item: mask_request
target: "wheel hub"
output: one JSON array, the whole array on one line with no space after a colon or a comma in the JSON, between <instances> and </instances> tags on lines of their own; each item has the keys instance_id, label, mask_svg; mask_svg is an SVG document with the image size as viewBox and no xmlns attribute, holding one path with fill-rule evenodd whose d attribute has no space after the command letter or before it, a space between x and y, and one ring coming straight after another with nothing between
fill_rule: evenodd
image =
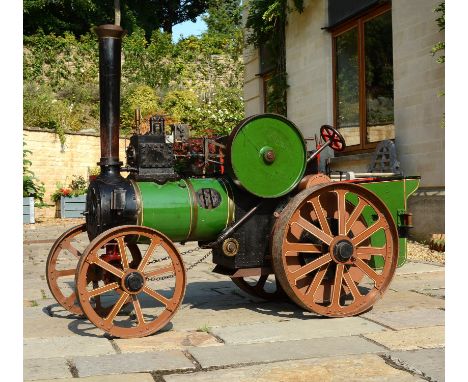
<instances>
[{"instance_id":1,"label":"wheel hub","mask_svg":"<svg viewBox=\"0 0 468 382\"><path fill-rule=\"evenodd\" d=\"M137 272L133 271L135 272L129 272L124 279L125 288L130 292L131 292L135 293L140 291L143 287L145 283L145 280L141 273Z\"/></svg>"},{"instance_id":2,"label":"wheel hub","mask_svg":"<svg viewBox=\"0 0 468 382\"><path fill-rule=\"evenodd\" d=\"M353 246L351 242L347 240L340 240L334 247L334 256L339 260L345 262L349 260L353 256L354 250Z\"/></svg>"}]
</instances>

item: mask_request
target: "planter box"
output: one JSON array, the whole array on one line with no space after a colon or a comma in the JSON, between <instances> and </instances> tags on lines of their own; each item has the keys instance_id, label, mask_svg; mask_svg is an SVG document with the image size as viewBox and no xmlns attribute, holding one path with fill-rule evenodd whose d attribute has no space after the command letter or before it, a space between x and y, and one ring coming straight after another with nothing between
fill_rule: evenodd
<instances>
[{"instance_id":1,"label":"planter box","mask_svg":"<svg viewBox=\"0 0 468 382\"><path fill-rule=\"evenodd\" d=\"M67 197L61 197L60 204L60 218L80 218L84 217L83 214L85 210L86 204L86 195L79 195L81 196Z\"/></svg>"},{"instance_id":2,"label":"planter box","mask_svg":"<svg viewBox=\"0 0 468 382\"><path fill-rule=\"evenodd\" d=\"M34 206L34 197L23 197L23 223L30 224L31 224L35 223Z\"/></svg>"}]
</instances>

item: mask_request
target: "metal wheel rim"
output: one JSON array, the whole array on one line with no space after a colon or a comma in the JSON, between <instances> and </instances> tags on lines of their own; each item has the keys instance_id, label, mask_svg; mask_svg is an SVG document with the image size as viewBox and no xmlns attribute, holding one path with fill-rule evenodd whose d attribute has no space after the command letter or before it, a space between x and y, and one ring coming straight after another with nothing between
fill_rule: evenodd
<instances>
[{"instance_id":1,"label":"metal wheel rim","mask_svg":"<svg viewBox=\"0 0 468 382\"><path fill-rule=\"evenodd\" d=\"M325 316L338 317L357 315L369 309L383 295L395 273L398 257L398 234L389 210L376 195L360 186L347 183L319 185L302 191L288 204L279 217L273 234L272 245L273 267L278 280L289 297L301 307ZM331 231L320 198L331 193L336 194L338 234L334 235ZM378 220L350 239L350 237L355 223L359 218L367 205L371 206L378 213ZM332 252L341 239L349 240L353 245L353 258L345 262L339 261ZM320 246L301 242L297 237L297 232L292 233L291 226L297 231L298 226L323 242ZM361 244L369 242L371 236L380 230L384 231L386 245L378 248ZM379 274L366 263L370 255L382 256L386 262ZM358 276L364 274L375 284L364 296L358 288L362 278ZM347 211L346 196L349 191L359 196L358 203L352 212ZM300 263L300 258L304 253L313 254L317 257L305 265ZM342 299L347 296L353 300L347 305L342 305ZM304 211L308 211L311 209L309 221L303 218ZM330 286L326 297L325 292L327 281Z\"/></svg>"},{"instance_id":2,"label":"metal wheel rim","mask_svg":"<svg viewBox=\"0 0 468 382\"><path fill-rule=\"evenodd\" d=\"M120 226L106 231L95 238L85 250L79 262L75 279L76 290L81 308L89 320L95 325L111 335L116 337L125 338L142 337L154 333L166 325L175 313L183 300L186 286L186 273L181 256L169 238L155 230L147 227L137 226ZM146 293L151 293L151 297L165 305L163 312L150 322L145 321L143 308L136 293L132 294L123 287L123 278L132 270L141 273L145 279L152 277L169 273L173 273L175 277L175 288L171 298L167 298L146 286L146 280L142 291ZM123 239L127 236L136 236L150 239L150 246L136 269L130 268L122 255L122 271L99 258L97 251L113 240L117 241L121 255L122 249L126 244ZM87 291L88 282L86 277L91 263L111 273L121 280L121 284L115 282ZM91 298L114 289L119 295L118 299L104 318L95 309L90 301ZM165 250L170 258L172 270L161 268L158 272L145 273L145 269L155 249L160 246ZM114 320L127 302L132 303L136 318L136 327L122 327L115 324Z\"/></svg>"}]
</instances>

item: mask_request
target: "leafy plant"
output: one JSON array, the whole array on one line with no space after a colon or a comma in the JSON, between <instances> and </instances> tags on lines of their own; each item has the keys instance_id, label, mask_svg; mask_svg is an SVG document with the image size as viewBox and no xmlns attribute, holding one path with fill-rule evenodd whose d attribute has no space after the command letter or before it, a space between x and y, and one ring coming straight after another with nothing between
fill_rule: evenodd
<instances>
[{"instance_id":1,"label":"leafy plant","mask_svg":"<svg viewBox=\"0 0 468 382\"><path fill-rule=\"evenodd\" d=\"M295 10L301 13L304 7L303 0L293 0L293 7L288 7L288 0L251 0L249 3L249 11L246 24L246 27L250 29L247 39L247 43L252 45L256 48L264 47L270 51L272 57L276 57L274 70L269 83L271 90L269 94L267 108L280 114L287 115L286 100L286 94L288 86L287 81L285 39L285 26L288 13Z\"/></svg>"},{"instance_id":2,"label":"leafy plant","mask_svg":"<svg viewBox=\"0 0 468 382\"><path fill-rule=\"evenodd\" d=\"M439 28L440 33L445 30L445 1L443 1L433 10L439 16L436 18L436 22ZM439 55L435 61L440 64L445 64L445 54L440 53L445 51L445 41L438 42L432 47L431 52L434 57L437 53ZM442 117L441 127L445 127L445 112ZM439 93L439 96L444 96L445 92L443 91Z\"/></svg>"},{"instance_id":3,"label":"leafy plant","mask_svg":"<svg viewBox=\"0 0 468 382\"><path fill-rule=\"evenodd\" d=\"M27 143L23 142L23 197L34 197L35 200L38 200L37 206L41 208L44 204L43 200L45 191L44 183L39 181L34 174L30 169L32 162L28 158L28 156L33 153L25 148L26 144Z\"/></svg>"},{"instance_id":4,"label":"leafy plant","mask_svg":"<svg viewBox=\"0 0 468 382\"><path fill-rule=\"evenodd\" d=\"M81 195L86 194L87 190L87 181L81 176L74 175L69 185L64 187L61 183L57 183L56 190L51 196L52 202L56 202L60 200L62 196L65 197L72 197Z\"/></svg>"}]
</instances>

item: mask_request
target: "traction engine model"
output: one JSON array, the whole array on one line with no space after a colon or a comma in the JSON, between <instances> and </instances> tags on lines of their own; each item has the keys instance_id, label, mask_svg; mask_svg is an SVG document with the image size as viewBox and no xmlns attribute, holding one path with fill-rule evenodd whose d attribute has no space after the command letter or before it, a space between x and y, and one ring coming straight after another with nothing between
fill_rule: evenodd
<instances>
[{"instance_id":1,"label":"traction engine model","mask_svg":"<svg viewBox=\"0 0 468 382\"><path fill-rule=\"evenodd\" d=\"M47 261L47 281L52 293L60 305L74 314L85 315L95 325L111 335L124 338L145 336L156 332L167 324L182 303L187 283L186 269L181 255L173 242L197 241L200 248L211 248L214 271L227 276L247 293L267 299L288 298L304 309L324 316L341 317L357 315L371 308L387 289L397 267L406 260L406 238L411 216L406 209L406 199L418 186L419 178L399 176L342 181L334 181L317 171L317 157L326 146L341 152L346 145L339 132L330 126L322 126L320 131L324 144L316 151L308 152L303 136L292 122L279 115L267 114L252 116L239 123L228 137L191 139L186 125L173 125L170 137L161 117L151 117L149 133L132 135L127 151L127 165L119 161L120 78L122 29L114 25L98 26L100 65L100 98L101 174L90 184L87 195L86 223L68 230L54 242Z\"/></svg>"}]
</instances>

